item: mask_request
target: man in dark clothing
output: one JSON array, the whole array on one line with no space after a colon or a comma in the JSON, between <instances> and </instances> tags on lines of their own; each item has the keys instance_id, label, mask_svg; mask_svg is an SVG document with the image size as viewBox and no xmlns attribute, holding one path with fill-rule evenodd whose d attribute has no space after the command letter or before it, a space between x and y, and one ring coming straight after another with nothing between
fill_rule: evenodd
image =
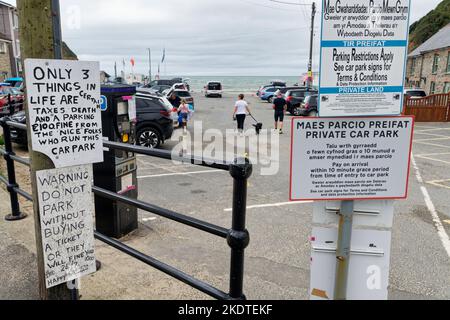
<instances>
[{"instance_id":1,"label":"man in dark clothing","mask_svg":"<svg viewBox=\"0 0 450 320\"><path fill-rule=\"evenodd\" d=\"M181 103L181 100L174 92L169 99L168 99L170 103L171 103L173 107L177 109L179 108Z\"/></svg>"},{"instance_id":2,"label":"man in dark clothing","mask_svg":"<svg viewBox=\"0 0 450 320\"><path fill-rule=\"evenodd\" d=\"M283 123L285 114L287 110L287 103L280 92L277 93L277 98L273 101L273 105L275 120L275 130L278 130L279 127L279 133L283 135Z\"/></svg>"}]
</instances>

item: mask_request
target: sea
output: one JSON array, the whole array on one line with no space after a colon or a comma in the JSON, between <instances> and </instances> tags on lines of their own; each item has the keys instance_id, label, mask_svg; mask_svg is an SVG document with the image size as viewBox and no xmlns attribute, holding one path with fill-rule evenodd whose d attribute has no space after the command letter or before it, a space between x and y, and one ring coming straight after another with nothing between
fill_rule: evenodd
<instances>
[{"instance_id":1,"label":"sea","mask_svg":"<svg viewBox=\"0 0 450 320\"><path fill-rule=\"evenodd\" d=\"M189 79L187 82L194 92L201 92L209 81L218 81L222 83L224 92L237 93L255 93L261 86L270 84L271 81L276 80L282 80L286 82L289 87L295 84L303 84L303 78L299 76L187 76L182 79Z\"/></svg>"}]
</instances>

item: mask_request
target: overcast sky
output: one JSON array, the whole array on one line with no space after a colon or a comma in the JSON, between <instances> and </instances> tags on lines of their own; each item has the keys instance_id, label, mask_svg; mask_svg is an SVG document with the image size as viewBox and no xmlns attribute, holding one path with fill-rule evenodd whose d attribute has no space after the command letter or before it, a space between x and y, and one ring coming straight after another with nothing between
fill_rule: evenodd
<instances>
[{"instance_id":1,"label":"overcast sky","mask_svg":"<svg viewBox=\"0 0 450 320\"><path fill-rule=\"evenodd\" d=\"M121 71L123 58L130 72L130 59L135 57L136 63L135 72L148 74L148 47L152 52L154 75L161 60L163 48L166 48L166 70L162 65L161 73L184 76L207 75L238 75L297 76L306 71L308 55L310 16L312 0L285 0L297 3L309 4L304 6L286 5L266 0L228 0L223 1L197 0L61 0L61 9L63 24L63 38L81 60L100 60L102 68L113 75L115 61ZM412 12L411 23L417 20L436 7L442 0L412 0ZM315 69L317 69L318 61L320 14L316 22ZM322 1L317 0L320 9ZM5 1L14 4L13 0Z\"/></svg>"}]
</instances>

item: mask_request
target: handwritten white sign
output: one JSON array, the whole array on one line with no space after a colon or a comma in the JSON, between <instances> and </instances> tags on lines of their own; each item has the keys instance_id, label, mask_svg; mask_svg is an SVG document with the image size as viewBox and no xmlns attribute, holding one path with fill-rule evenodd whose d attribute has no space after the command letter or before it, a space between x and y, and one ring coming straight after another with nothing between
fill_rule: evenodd
<instances>
[{"instance_id":1,"label":"handwritten white sign","mask_svg":"<svg viewBox=\"0 0 450 320\"><path fill-rule=\"evenodd\" d=\"M57 60L27 59L25 63L25 74L27 89L27 97L30 120L32 146L33 150L47 155L53 162L56 168L101 162L103 161L101 113L100 108L100 75L98 62L88 62Z\"/></svg>"},{"instance_id":2,"label":"handwritten white sign","mask_svg":"<svg viewBox=\"0 0 450 320\"><path fill-rule=\"evenodd\" d=\"M45 170L37 172L37 182L42 239L45 267L46 287L50 288L60 284L65 283L95 272L96 270L94 247L94 236L93 225L94 203L91 189L93 179L92 164L59 169Z\"/></svg>"}]
</instances>

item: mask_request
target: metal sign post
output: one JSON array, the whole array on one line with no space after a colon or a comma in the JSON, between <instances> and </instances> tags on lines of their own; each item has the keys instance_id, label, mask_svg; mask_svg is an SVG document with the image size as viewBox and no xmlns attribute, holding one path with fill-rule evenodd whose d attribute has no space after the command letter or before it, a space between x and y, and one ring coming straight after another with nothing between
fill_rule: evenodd
<instances>
[{"instance_id":1,"label":"metal sign post","mask_svg":"<svg viewBox=\"0 0 450 320\"><path fill-rule=\"evenodd\" d=\"M406 199L407 193L412 135L414 122L412 117L399 117L402 111L409 26L410 0L387 1L383 0L362 1L358 0L325 0L321 12L321 41L320 78L318 104L320 119L294 118L292 124L291 182L290 201L340 201L339 220L314 226L312 238L311 281L311 298L340 300L366 298L387 299L389 259L391 232L389 224L392 208L374 208L379 214L361 217L361 201L371 200L382 207L380 200ZM326 206L316 205L314 221L331 221L326 212ZM385 277L372 286L367 276L375 266L376 273ZM351 252L359 254L351 259ZM359 213L355 213L354 206L358 207ZM333 265L330 257L336 257ZM378 224L388 226L381 229ZM353 229L355 218L357 228Z\"/></svg>"},{"instance_id":2,"label":"metal sign post","mask_svg":"<svg viewBox=\"0 0 450 320\"><path fill-rule=\"evenodd\" d=\"M338 238L336 256L337 261L336 264L336 270L334 300L346 300L347 295L348 275L350 258L351 248L351 242L354 208L354 201L342 201L339 214L340 218L339 221Z\"/></svg>"}]
</instances>

